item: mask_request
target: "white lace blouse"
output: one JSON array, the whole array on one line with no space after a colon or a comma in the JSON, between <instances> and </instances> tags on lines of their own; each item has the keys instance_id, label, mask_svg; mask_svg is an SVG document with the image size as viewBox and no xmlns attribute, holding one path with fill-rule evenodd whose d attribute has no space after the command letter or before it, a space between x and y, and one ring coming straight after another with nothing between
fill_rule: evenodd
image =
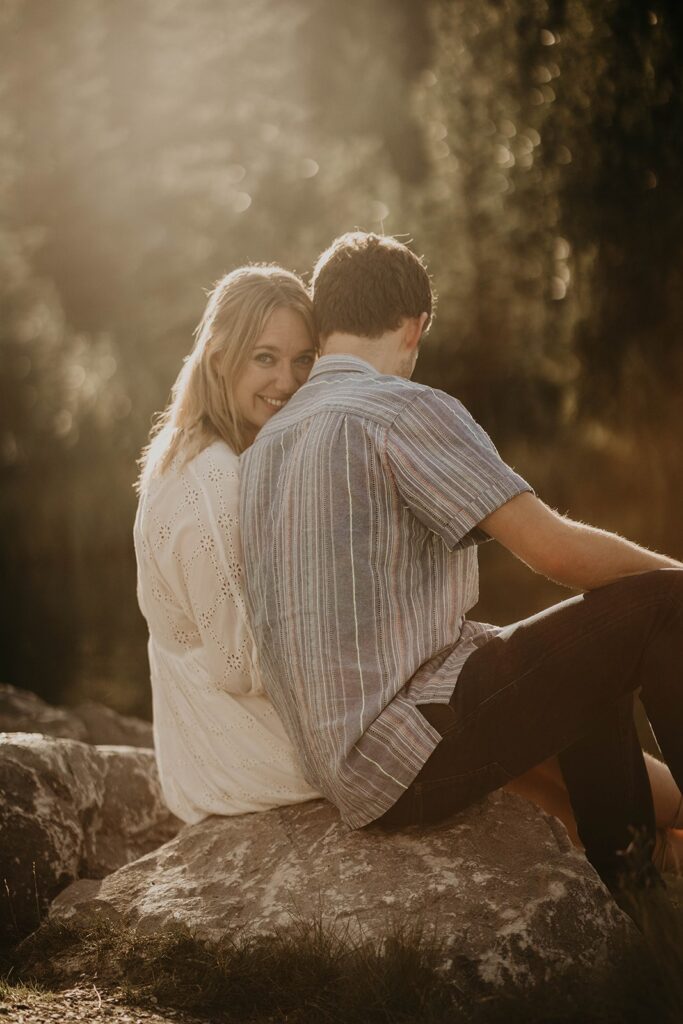
<instances>
[{"instance_id":1,"label":"white lace blouse","mask_svg":"<svg viewBox=\"0 0 683 1024\"><path fill-rule=\"evenodd\" d=\"M144 487L137 512L134 534L138 571L138 599L149 628L149 656L152 688L155 750L164 796L171 811L186 822L197 822L209 814L232 815L305 801L319 796L302 775L291 743L260 682L257 655L248 624L243 596L242 563L238 517L239 459L226 444L218 440L180 469L172 467Z\"/></svg>"}]
</instances>

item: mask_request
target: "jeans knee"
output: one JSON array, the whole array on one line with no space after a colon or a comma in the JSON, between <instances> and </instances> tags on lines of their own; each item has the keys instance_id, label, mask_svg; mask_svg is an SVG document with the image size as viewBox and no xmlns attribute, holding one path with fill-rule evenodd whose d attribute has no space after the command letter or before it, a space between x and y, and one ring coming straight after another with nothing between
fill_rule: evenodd
<instances>
[{"instance_id":1,"label":"jeans knee","mask_svg":"<svg viewBox=\"0 0 683 1024\"><path fill-rule=\"evenodd\" d=\"M664 599L673 598L683 599L683 568L662 568L623 578L629 581L632 586L639 589L649 590Z\"/></svg>"},{"instance_id":2,"label":"jeans knee","mask_svg":"<svg viewBox=\"0 0 683 1024\"><path fill-rule=\"evenodd\" d=\"M654 589L654 593L659 609L659 620L669 629L673 628L677 633L680 629L681 622L683 618L683 569L671 568L666 568L646 574L651 578L651 585Z\"/></svg>"},{"instance_id":3,"label":"jeans knee","mask_svg":"<svg viewBox=\"0 0 683 1024\"><path fill-rule=\"evenodd\" d=\"M655 585L659 588L664 596L683 601L683 568L664 568L655 571L651 574L654 578Z\"/></svg>"}]
</instances>

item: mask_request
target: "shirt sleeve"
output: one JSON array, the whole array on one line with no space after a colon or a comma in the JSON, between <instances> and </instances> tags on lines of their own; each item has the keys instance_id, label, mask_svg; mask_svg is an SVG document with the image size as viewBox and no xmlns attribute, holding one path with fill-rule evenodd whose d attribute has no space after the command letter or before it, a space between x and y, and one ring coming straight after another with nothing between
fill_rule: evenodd
<instances>
[{"instance_id":1,"label":"shirt sleeve","mask_svg":"<svg viewBox=\"0 0 683 1024\"><path fill-rule=\"evenodd\" d=\"M532 489L528 483L501 459L490 438L459 401L443 392L428 389L402 409L388 430L386 453L397 488L409 509L430 530L439 534L450 549L488 540L488 536L477 524L516 495Z\"/></svg>"}]
</instances>

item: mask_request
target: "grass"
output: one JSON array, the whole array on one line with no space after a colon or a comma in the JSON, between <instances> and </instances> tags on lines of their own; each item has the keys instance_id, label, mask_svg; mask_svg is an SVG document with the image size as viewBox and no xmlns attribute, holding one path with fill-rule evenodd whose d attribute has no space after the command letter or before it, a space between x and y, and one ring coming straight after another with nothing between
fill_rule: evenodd
<instances>
[{"instance_id":1,"label":"grass","mask_svg":"<svg viewBox=\"0 0 683 1024\"><path fill-rule=\"evenodd\" d=\"M672 1024L681 1017L675 1015L676 993L682 982L672 959L664 971L651 974L651 964L635 962L614 991L605 992L603 1002L587 1006L583 995L558 982L540 988L531 1001L493 991L478 981L475 965L456 957L449 970L443 970L443 948L435 934L419 928L396 930L381 943L353 940L324 928L319 922L301 923L265 936L233 935L212 943L180 927L150 936L105 920L77 925L48 923L14 950L15 978L50 988L85 978L96 981L99 988L120 988L130 1004L184 1010L214 1022L301 1024L468 1024L573 1024L589 1020L594 1024L634 1024L643 1020ZM658 951L672 932L661 927L663 904L644 900ZM680 938L683 921L679 912L669 923ZM665 975L674 987L669 991L661 987Z\"/></svg>"},{"instance_id":2,"label":"grass","mask_svg":"<svg viewBox=\"0 0 683 1024\"><path fill-rule=\"evenodd\" d=\"M436 939L419 931L397 932L382 943L353 942L322 927L319 923L299 924L264 937L236 935L211 944L182 927L146 936L103 920L89 925L48 924L16 949L19 976L32 978L49 987L64 981L72 972L98 978L98 986L122 986L129 1002L172 1007L206 1016L213 1021L286 1021L290 1024L343 1022L363 1024L419 1021L425 1024L457 1020L453 986L436 968L442 951Z\"/></svg>"},{"instance_id":3,"label":"grass","mask_svg":"<svg viewBox=\"0 0 683 1024\"><path fill-rule=\"evenodd\" d=\"M51 1001L54 998L52 993L43 986L31 981L21 982L13 982L11 976L0 979L0 1006L4 1003L10 1003L25 1002L29 1003L37 997L43 1000L47 999Z\"/></svg>"}]
</instances>

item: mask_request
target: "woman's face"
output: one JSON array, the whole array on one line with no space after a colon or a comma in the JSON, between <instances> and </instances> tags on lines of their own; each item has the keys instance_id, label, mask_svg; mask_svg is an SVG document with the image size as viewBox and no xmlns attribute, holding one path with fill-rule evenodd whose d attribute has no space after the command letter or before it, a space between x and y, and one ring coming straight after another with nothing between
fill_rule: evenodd
<instances>
[{"instance_id":1,"label":"woman's face","mask_svg":"<svg viewBox=\"0 0 683 1024\"><path fill-rule=\"evenodd\" d=\"M262 426L279 410L307 379L316 357L316 352L303 317L292 309L281 307L273 312L267 321L264 329L253 348L248 361L234 387L234 399L246 429L246 441L250 444Z\"/></svg>"}]
</instances>

